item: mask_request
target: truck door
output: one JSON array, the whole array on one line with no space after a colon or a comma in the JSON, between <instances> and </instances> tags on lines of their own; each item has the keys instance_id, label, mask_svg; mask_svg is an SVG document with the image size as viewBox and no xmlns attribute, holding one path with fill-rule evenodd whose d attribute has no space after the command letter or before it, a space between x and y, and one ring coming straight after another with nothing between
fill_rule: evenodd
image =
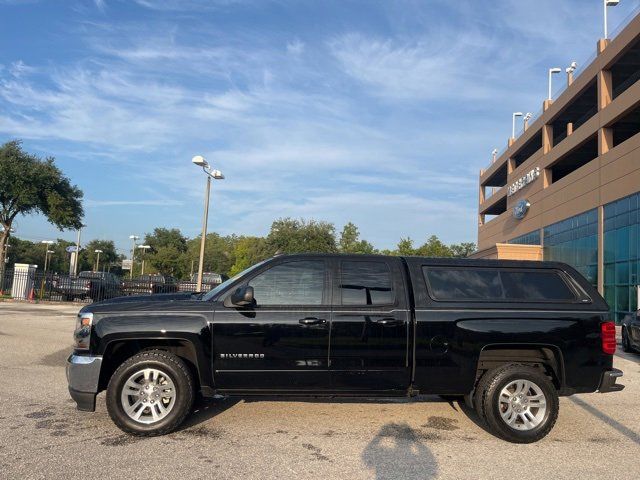
<instances>
[{"instance_id":1,"label":"truck door","mask_svg":"<svg viewBox=\"0 0 640 480\"><path fill-rule=\"evenodd\" d=\"M330 342L330 366L332 389L338 391L376 391L403 390L408 387L410 380L408 343L410 319L402 266L399 259L366 258L360 259L345 258L336 260Z\"/></svg>"},{"instance_id":2,"label":"truck door","mask_svg":"<svg viewBox=\"0 0 640 480\"><path fill-rule=\"evenodd\" d=\"M245 283L254 288L255 306L240 308L219 306L214 314L213 329L213 369L216 388L223 390L251 391L322 390L329 388L328 358L330 309L330 278L327 258L310 257L272 262L258 272Z\"/></svg>"}]
</instances>

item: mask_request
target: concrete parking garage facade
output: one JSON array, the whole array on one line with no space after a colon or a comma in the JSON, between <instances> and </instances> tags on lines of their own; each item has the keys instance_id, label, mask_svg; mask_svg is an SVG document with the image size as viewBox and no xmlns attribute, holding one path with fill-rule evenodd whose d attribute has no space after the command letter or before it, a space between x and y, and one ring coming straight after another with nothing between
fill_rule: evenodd
<instances>
[{"instance_id":1,"label":"concrete parking garage facade","mask_svg":"<svg viewBox=\"0 0 640 480\"><path fill-rule=\"evenodd\" d=\"M508 258L565 261L580 270L605 296L617 320L637 308L637 286L640 282L640 17L639 14L612 40L598 40L596 47L596 57L573 79L568 78L568 86L557 99L543 102L543 111L518 138L509 138L507 149L495 158L489 167L480 171L478 245L475 258Z\"/></svg>"}]
</instances>

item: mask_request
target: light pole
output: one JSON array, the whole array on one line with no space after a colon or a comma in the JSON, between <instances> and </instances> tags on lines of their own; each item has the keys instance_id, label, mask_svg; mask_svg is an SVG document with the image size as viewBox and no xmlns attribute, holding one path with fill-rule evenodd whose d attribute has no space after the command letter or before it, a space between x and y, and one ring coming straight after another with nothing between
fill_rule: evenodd
<instances>
[{"instance_id":1,"label":"light pole","mask_svg":"<svg viewBox=\"0 0 640 480\"><path fill-rule=\"evenodd\" d=\"M205 193L205 197L203 221L201 241L200 250L199 263L196 292L200 292L202 288L202 282L204 263L204 257L206 237L208 217L209 204L211 184L211 179L221 180L225 178L223 174L218 170L212 170L210 166L204 158L203 156L197 155L192 158L192 163L202 168L207 176L207 181Z\"/></svg>"},{"instance_id":2,"label":"light pole","mask_svg":"<svg viewBox=\"0 0 640 480\"><path fill-rule=\"evenodd\" d=\"M573 61L570 65L570 66L565 69L565 71L567 74L567 86L570 86L573 82L573 74L577 68L577 62Z\"/></svg>"},{"instance_id":3,"label":"light pole","mask_svg":"<svg viewBox=\"0 0 640 480\"><path fill-rule=\"evenodd\" d=\"M552 75L555 74L560 73L561 69L558 67L554 67L549 69L548 76L548 100L552 100Z\"/></svg>"},{"instance_id":4,"label":"light pole","mask_svg":"<svg viewBox=\"0 0 640 480\"><path fill-rule=\"evenodd\" d=\"M137 248L142 250L143 251L141 256L142 260L141 267L141 275L144 275L145 261L146 251L152 248L148 245L138 245Z\"/></svg>"},{"instance_id":5,"label":"light pole","mask_svg":"<svg viewBox=\"0 0 640 480\"><path fill-rule=\"evenodd\" d=\"M135 235L130 235L130 237L129 237L132 241L132 247L131 254L132 254L131 258L131 262L130 279L134 278L133 277L133 273L134 263L135 254L136 242L140 237Z\"/></svg>"},{"instance_id":6,"label":"light pole","mask_svg":"<svg viewBox=\"0 0 640 480\"><path fill-rule=\"evenodd\" d=\"M518 117L522 117L524 113L520 112L514 112L512 115L512 138L516 139L515 138L515 126L516 118Z\"/></svg>"},{"instance_id":7,"label":"light pole","mask_svg":"<svg viewBox=\"0 0 640 480\"><path fill-rule=\"evenodd\" d=\"M100 254L104 252L103 251L99 249L94 250L94 251L97 255L95 270L97 272L99 272L99 268Z\"/></svg>"},{"instance_id":8,"label":"light pole","mask_svg":"<svg viewBox=\"0 0 640 480\"><path fill-rule=\"evenodd\" d=\"M45 259L44 263L43 274L39 296L41 300L43 297L45 286L49 254L51 253L49 249L50 245L56 242L53 241L45 240L40 243L45 245Z\"/></svg>"},{"instance_id":9,"label":"light pole","mask_svg":"<svg viewBox=\"0 0 640 480\"><path fill-rule=\"evenodd\" d=\"M45 277L46 275L48 265L48 261L49 249L50 245L54 244L55 242L53 241L45 240L40 243L45 245L45 253L44 272Z\"/></svg>"},{"instance_id":10,"label":"light pole","mask_svg":"<svg viewBox=\"0 0 640 480\"><path fill-rule=\"evenodd\" d=\"M604 40L608 39L608 26L607 11L607 7L611 7L616 6L619 4L619 0L603 0L604 18Z\"/></svg>"}]
</instances>

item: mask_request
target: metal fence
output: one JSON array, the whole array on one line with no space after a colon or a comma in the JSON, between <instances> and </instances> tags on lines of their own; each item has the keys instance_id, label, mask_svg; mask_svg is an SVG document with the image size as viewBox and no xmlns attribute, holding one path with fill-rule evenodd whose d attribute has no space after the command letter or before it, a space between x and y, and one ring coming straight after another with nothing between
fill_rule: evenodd
<instances>
[{"instance_id":1,"label":"metal fence","mask_svg":"<svg viewBox=\"0 0 640 480\"><path fill-rule=\"evenodd\" d=\"M61 301L90 303L122 296L155 294L181 292L193 292L197 289L195 283L187 281L165 283L133 279L122 280L110 274L103 276L96 274L94 278L78 276L72 276L50 272L45 273L40 271L30 272L10 269L0 273L0 297L34 301ZM217 285L203 284L202 291L209 291Z\"/></svg>"}]
</instances>

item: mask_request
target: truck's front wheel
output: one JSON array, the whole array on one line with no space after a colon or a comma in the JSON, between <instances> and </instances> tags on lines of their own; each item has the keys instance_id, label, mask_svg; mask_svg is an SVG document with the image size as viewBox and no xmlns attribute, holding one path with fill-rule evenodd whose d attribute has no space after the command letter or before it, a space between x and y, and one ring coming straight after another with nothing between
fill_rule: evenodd
<instances>
[{"instance_id":1,"label":"truck's front wheel","mask_svg":"<svg viewBox=\"0 0 640 480\"><path fill-rule=\"evenodd\" d=\"M482 391L476 398L481 397L481 405L477 405L492 432L505 440L516 443L531 443L539 440L549 433L557 420L559 405L558 395L554 385L544 373L537 368L521 365L508 365L486 373L488 377L486 382L482 382Z\"/></svg>"},{"instance_id":2,"label":"truck's front wheel","mask_svg":"<svg viewBox=\"0 0 640 480\"><path fill-rule=\"evenodd\" d=\"M190 370L180 358L168 352L156 350L139 353L125 361L115 372L111 378L107 390L106 402L108 411L115 424L124 431L131 434L149 436L169 433L179 426L190 411L193 403L193 380Z\"/></svg>"}]
</instances>

